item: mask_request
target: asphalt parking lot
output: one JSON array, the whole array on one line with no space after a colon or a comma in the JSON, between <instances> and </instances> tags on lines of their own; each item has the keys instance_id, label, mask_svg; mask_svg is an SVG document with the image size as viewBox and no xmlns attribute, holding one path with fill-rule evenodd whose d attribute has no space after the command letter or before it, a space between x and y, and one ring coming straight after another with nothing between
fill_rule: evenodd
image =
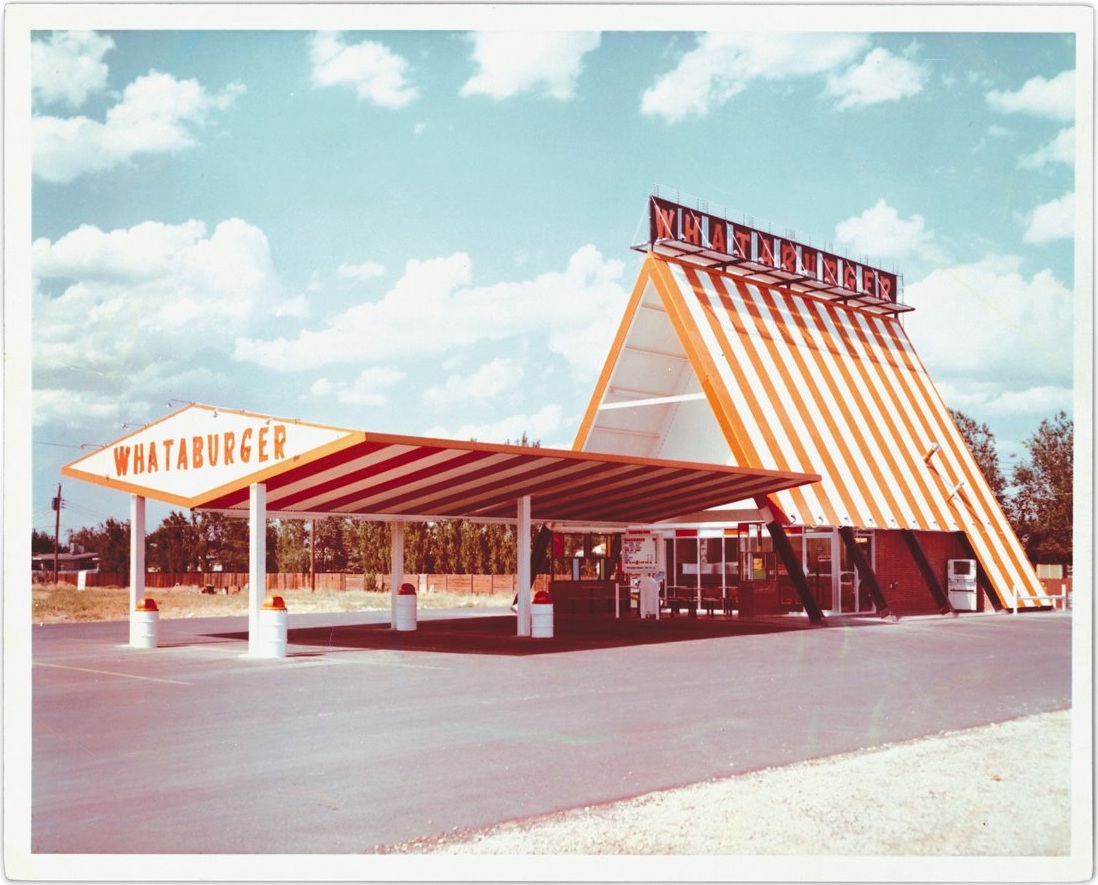
<instances>
[{"instance_id":1,"label":"asphalt parking lot","mask_svg":"<svg viewBox=\"0 0 1098 885\"><path fill-rule=\"evenodd\" d=\"M553 640L514 637L514 617L500 610L422 611L416 634L394 633L385 614L291 615L288 654L282 661L246 658L246 619L161 620L158 650L130 649L126 624L45 625L32 629L31 851L43 854L373 854L404 840L496 823L1071 706L1071 615L1058 613L911 618L892 623L868 619L812 628L803 619L760 619L753 624L680 619L643 624L561 623Z\"/></svg>"}]
</instances>

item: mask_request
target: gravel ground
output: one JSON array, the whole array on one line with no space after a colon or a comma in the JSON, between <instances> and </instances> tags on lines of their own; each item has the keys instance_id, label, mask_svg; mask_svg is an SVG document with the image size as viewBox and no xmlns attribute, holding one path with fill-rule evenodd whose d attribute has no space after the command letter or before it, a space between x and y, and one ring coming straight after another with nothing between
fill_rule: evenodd
<instances>
[{"instance_id":1,"label":"gravel ground","mask_svg":"<svg viewBox=\"0 0 1098 885\"><path fill-rule=\"evenodd\" d=\"M413 854L572 855L774 855L915 856L1062 856L1070 853L1071 791L1071 711L1065 710L697 784L672 791L648 794L604 806L582 808L502 825L485 831L460 833L391 847L393 852Z\"/></svg>"}]
</instances>

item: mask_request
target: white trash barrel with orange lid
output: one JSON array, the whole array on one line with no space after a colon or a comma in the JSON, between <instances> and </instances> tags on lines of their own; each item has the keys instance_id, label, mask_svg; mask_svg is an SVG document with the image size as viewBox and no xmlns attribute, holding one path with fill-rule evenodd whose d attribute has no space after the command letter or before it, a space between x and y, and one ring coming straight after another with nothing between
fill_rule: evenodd
<instances>
[{"instance_id":1,"label":"white trash barrel with orange lid","mask_svg":"<svg viewBox=\"0 0 1098 885\"><path fill-rule=\"evenodd\" d=\"M136 603L135 608L130 617L130 646L135 648L154 649L158 647L158 627L159 611L156 603L150 596L145 596Z\"/></svg>"},{"instance_id":2,"label":"white trash barrel with orange lid","mask_svg":"<svg viewBox=\"0 0 1098 885\"><path fill-rule=\"evenodd\" d=\"M551 596L547 591L541 590L536 593L531 604L531 638L552 638L554 634L554 608Z\"/></svg>"},{"instance_id":3,"label":"white trash barrel with orange lid","mask_svg":"<svg viewBox=\"0 0 1098 885\"><path fill-rule=\"evenodd\" d=\"M415 631L417 627L417 607L418 599L416 589L411 583L402 583L396 596L395 629L399 631Z\"/></svg>"},{"instance_id":4,"label":"white trash barrel with orange lid","mask_svg":"<svg viewBox=\"0 0 1098 885\"><path fill-rule=\"evenodd\" d=\"M259 621L259 640L257 644L257 656L265 658L281 658L287 655L288 615L283 597L276 595L268 595L261 607Z\"/></svg>"}]
</instances>

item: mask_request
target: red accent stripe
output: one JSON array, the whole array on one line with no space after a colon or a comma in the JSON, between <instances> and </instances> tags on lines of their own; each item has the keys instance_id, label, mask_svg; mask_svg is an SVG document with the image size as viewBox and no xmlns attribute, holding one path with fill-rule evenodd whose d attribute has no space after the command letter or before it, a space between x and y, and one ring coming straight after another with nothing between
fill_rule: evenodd
<instances>
[{"instance_id":1,"label":"red accent stripe","mask_svg":"<svg viewBox=\"0 0 1098 885\"><path fill-rule=\"evenodd\" d=\"M393 456L375 464L351 470L350 473L339 473L328 480L315 485L307 485L290 494L283 495L273 494L268 490L268 509L290 510L302 502L336 493L351 484L362 481L387 471L403 467L434 454L434 450L422 446ZM307 470L299 479L306 479L316 472ZM391 482L403 482L407 479L401 478ZM328 503L322 505L327 509Z\"/></svg>"},{"instance_id":2,"label":"red accent stripe","mask_svg":"<svg viewBox=\"0 0 1098 885\"><path fill-rule=\"evenodd\" d=\"M366 513L407 510L423 514L436 513L442 515L451 512L455 504L462 512L472 512L475 499L484 498L491 500L506 499L512 512L516 501L523 493L519 484L557 470L573 469L574 465L549 464L538 470L527 471L518 478L510 477L480 484L472 491L453 491L453 487L488 478L524 465L519 458L501 464L495 463L472 470L463 470L447 480L441 474L471 462L456 463L452 461L437 468L438 478L441 484L411 491L405 494L389 496L377 501L374 488L358 496L350 512ZM405 506L414 503L414 507Z\"/></svg>"}]
</instances>

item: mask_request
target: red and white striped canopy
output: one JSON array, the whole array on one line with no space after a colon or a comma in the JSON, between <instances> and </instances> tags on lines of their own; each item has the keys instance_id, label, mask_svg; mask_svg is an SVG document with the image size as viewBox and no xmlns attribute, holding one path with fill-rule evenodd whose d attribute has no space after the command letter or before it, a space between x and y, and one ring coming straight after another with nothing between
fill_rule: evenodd
<instances>
[{"instance_id":1,"label":"red and white striped canopy","mask_svg":"<svg viewBox=\"0 0 1098 885\"><path fill-rule=\"evenodd\" d=\"M324 514L366 517L514 519L518 498L530 495L532 519L540 522L621 525L649 524L818 481L815 474L646 459L560 450L366 433L349 445L308 462L288 466L265 478L267 511L270 516ZM248 505L249 485L242 483L196 504L199 509L245 511Z\"/></svg>"}]
</instances>

